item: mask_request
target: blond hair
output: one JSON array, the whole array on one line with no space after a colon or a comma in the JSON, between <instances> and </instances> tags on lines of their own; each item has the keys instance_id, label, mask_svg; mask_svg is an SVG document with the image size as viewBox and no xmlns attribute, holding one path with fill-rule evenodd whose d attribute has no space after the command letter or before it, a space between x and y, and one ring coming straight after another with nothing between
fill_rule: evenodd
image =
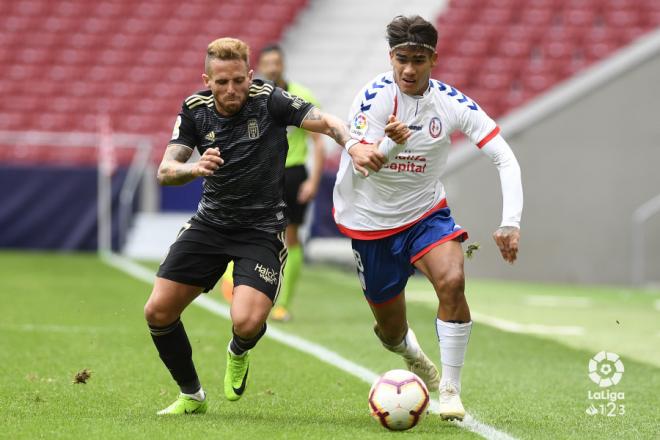
<instances>
[{"instance_id":1,"label":"blond hair","mask_svg":"<svg viewBox=\"0 0 660 440\"><path fill-rule=\"evenodd\" d=\"M238 39L225 37L214 40L207 46L207 53L205 61L205 68L208 73L209 69L209 64L212 59L228 60L243 60L247 64L249 64L249 46L243 41Z\"/></svg>"}]
</instances>

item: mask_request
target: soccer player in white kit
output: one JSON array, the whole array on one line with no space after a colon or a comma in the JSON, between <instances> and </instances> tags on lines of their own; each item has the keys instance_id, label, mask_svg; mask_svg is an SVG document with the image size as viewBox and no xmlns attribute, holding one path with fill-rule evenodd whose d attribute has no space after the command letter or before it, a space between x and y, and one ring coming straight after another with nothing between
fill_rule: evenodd
<instances>
[{"instance_id":1,"label":"soccer player in white kit","mask_svg":"<svg viewBox=\"0 0 660 440\"><path fill-rule=\"evenodd\" d=\"M334 218L341 232L351 238L359 278L366 298L376 319L374 331L385 347L403 357L409 369L420 376L431 390L440 389L440 415L445 419L463 419L465 412L460 396L460 374L472 325L470 311L465 297L462 242L467 238L467 232L454 222L447 204L445 191L440 179L445 168L450 145L450 135L457 130L463 133L492 161L499 171L503 201L502 223L492 235L505 261L514 263L517 256L523 199L519 164L496 124L473 100L449 85L429 77L437 59L437 32L433 25L418 16L398 16L386 27L392 71L375 76L355 97L349 116L352 139L346 143L334 189ZM404 290L408 279L415 269L421 271L433 285L439 301L436 323L442 369L441 378L436 366L423 352L407 322Z\"/></svg>"}]
</instances>

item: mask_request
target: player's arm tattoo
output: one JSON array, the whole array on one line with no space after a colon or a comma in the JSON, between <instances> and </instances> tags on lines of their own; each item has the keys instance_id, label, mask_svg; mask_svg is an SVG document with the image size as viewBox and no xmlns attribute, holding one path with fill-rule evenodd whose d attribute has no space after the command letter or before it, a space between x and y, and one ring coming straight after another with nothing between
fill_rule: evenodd
<instances>
[{"instance_id":1,"label":"player's arm tattoo","mask_svg":"<svg viewBox=\"0 0 660 440\"><path fill-rule=\"evenodd\" d=\"M322 112L316 108L313 108L307 115L303 121L302 127L309 130L322 133L334 139L338 144L343 146L350 138L347 125L338 118L327 113Z\"/></svg>"},{"instance_id":2,"label":"player's arm tattoo","mask_svg":"<svg viewBox=\"0 0 660 440\"><path fill-rule=\"evenodd\" d=\"M309 111L304 120L308 120L312 121L317 120L322 120L322 115L318 108L314 107L311 111Z\"/></svg>"},{"instance_id":3,"label":"player's arm tattoo","mask_svg":"<svg viewBox=\"0 0 660 440\"><path fill-rule=\"evenodd\" d=\"M189 147L178 144L169 144L165 152L163 158L158 170L157 177L158 182L162 185L181 185L191 181L195 178L192 165L185 162L191 157L193 150Z\"/></svg>"}]
</instances>

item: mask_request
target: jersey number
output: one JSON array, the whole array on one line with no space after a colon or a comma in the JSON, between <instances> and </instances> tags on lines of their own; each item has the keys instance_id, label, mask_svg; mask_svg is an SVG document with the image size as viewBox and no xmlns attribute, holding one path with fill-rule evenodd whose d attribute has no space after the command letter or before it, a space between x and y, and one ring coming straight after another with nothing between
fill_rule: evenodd
<instances>
[{"instance_id":1,"label":"jersey number","mask_svg":"<svg viewBox=\"0 0 660 440\"><path fill-rule=\"evenodd\" d=\"M354 257L356 262L356 266L358 271L358 276L361 286L364 291L366 291L366 282L364 274L364 266L362 262L361 257L358 251L357 250L353 250Z\"/></svg>"}]
</instances>

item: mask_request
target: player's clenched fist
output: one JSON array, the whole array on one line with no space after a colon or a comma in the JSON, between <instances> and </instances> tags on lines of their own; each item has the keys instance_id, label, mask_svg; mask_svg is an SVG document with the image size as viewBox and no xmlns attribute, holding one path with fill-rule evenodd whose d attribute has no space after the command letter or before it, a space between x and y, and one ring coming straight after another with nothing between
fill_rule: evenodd
<instances>
[{"instance_id":1,"label":"player's clenched fist","mask_svg":"<svg viewBox=\"0 0 660 440\"><path fill-rule=\"evenodd\" d=\"M204 152L197 163L195 165L193 169L193 173L196 177L203 176L201 177L211 176L224 162L220 155L220 152L218 148L207 148Z\"/></svg>"},{"instance_id":2,"label":"player's clenched fist","mask_svg":"<svg viewBox=\"0 0 660 440\"><path fill-rule=\"evenodd\" d=\"M398 144L404 144L411 135L411 131L406 124L398 120L394 115L390 115L386 126L384 130L385 134L391 139Z\"/></svg>"},{"instance_id":3,"label":"player's clenched fist","mask_svg":"<svg viewBox=\"0 0 660 440\"><path fill-rule=\"evenodd\" d=\"M387 162L387 158L379 151L377 145L373 144L356 143L349 151L355 170L359 172L366 178L369 174L369 170L379 171L383 165Z\"/></svg>"},{"instance_id":4,"label":"player's clenched fist","mask_svg":"<svg viewBox=\"0 0 660 440\"><path fill-rule=\"evenodd\" d=\"M520 229L512 226L504 226L499 228L494 232L493 237L504 259L508 262L512 264L514 263L517 257L519 240L520 238Z\"/></svg>"}]
</instances>

